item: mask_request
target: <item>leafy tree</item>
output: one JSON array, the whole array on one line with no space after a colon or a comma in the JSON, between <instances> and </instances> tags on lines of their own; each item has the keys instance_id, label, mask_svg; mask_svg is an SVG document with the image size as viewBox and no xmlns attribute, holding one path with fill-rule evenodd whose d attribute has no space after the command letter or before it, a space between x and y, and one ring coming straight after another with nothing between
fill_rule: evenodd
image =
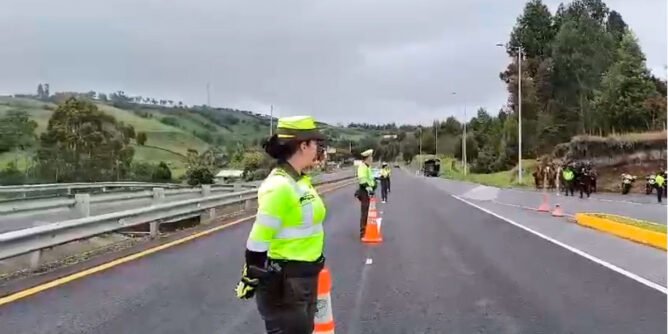
<instances>
[{"instance_id":1,"label":"leafy tree","mask_svg":"<svg viewBox=\"0 0 668 334\"><path fill-rule=\"evenodd\" d=\"M619 13L613 10L609 15L606 24L606 28L607 32L611 34L613 38L617 43L621 42L621 41L627 30L628 26Z\"/></svg>"},{"instance_id":2,"label":"leafy tree","mask_svg":"<svg viewBox=\"0 0 668 334\"><path fill-rule=\"evenodd\" d=\"M147 141L147 135L144 131L137 133L136 137L136 141L138 145L143 146Z\"/></svg>"},{"instance_id":3,"label":"leafy tree","mask_svg":"<svg viewBox=\"0 0 668 334\"><path fill-rule=\"evenodd\" d=\"M42 84L40 83L37 88L37 96L39 99L43 99L44 95L44 90Z\"/></svg>"},{"instance_id":4,"label":"leafy tree","mask_svg":"<svg viewBox=\"0 0 668 334\"><path fill-rule=\"evenodd\" d=\"M201 167L196 167L187 171L186 175L187 179L187 183L192 186L195 186L205 184L213 184L214 180L214 175L211 170L200 166Z\"/></svg>"},{"instance_id":5,"label":"leafy tree","mask_svg":"<svg viewBox=\"0 0 668 334\"><path fill-rule=\"evenodd\" d=\"M152 175L152 181L157 182L168 182L172 180L172 174L170 169L165 162L161 161L154 169Z\"/></svg>"},{"instance_id":6,"label":"leafy tree","mask_svg":"<svg viewBox=\"0 0 668 334\"><path fill-rule=\"evenodd\" d=\"M0 185L19 185L25 183L25 175L17 167L16 162L9 162L5 168L0 171Z\"/></svg>"},{"instance_id":7,"label":"leafy tree","mask_svg":"<svg viewBox=\"0 0 668 334\"><path fill-rule=\"evenodd\" d=\"M29 118L27 112L20 110L16 110L12 109L7 112L6 115L0 118L0 152L4 152L14 150L19 150L23 151L28 149L34 145L36 139L35 134L35 130L37 127L37 123Z\"/></svg>"},{"instance_id":8,"label":"leafy tree","mask_svg":"<svg viewBox=\"0 0 668 334\"><path fill-rule=\"evenodd\" d=\"M576 133L584 133L588 126L593 125L590 104L594 91L600 86L600 79L612 63L614 54L614 42L596 21L588 16L584 15L572 20L565 21L555 39L553 46L554 73L553 78L553 85L558 88L555 92L555 96L560 106L557 117L567 124L568 132L564 134L564 142Z\"/></svg>"},{"instance_id":9,"label":"leafy tree","mask_svg":"<svg viewBox=\"0 0 668 334\"><path fill-rule=\"evenodd\" d=\"M47 178L59 181L86 181L119 180L124 178L128 174L134 153L125 134L124 128L117 123L113 116L103 113L91 102L72 97L59 106L51 116L46 131L40 137L40 147L37 154L37 160L39 164L41 173Z\"/></svg>"},{"instance_id":10,"label":"leafy tree","mask_svg":"<svg viewBox=\"0 0 668 334\"><path fill-rule=\"evenodd\" d=\"M98 99L103 102L107 102L108 100L107 95L103 93L98 93Z\"/></svg>"},{"instance_id":11,"label":"leafy tree","mask_svg":"<svg viewBox=\"0 0 668 334\"><path fill-rule=\"evenodd\" d=\"M597 92L596 103L598 111L598 123L604 133L608 133L613 130L638 131L651 129L652 116L645 105L645 101L657 93L654 84L650 81L648 71L645 65L645 58L633 33L628 32L623 36L618 53L618 60L603 77L601 90Z\"/></svg>"},{"instance_id":12,"label":"leafy tree","mask_svg":"<svg viewBox=\"0 0 668 334\"><path fill-rule=\"evenodd\" d=\"M508 54L512 56L516 56L518 47L521 47L525 56L529 58L543 58L549 56L551 43L556 33L553 23L552 16L547 6L540 0L530 0L525 6L523 14L518 17L517 22L511 34L510 41L507 47ZM535 74L534 70L531 74Z\"/></svg>"}]
</instances>

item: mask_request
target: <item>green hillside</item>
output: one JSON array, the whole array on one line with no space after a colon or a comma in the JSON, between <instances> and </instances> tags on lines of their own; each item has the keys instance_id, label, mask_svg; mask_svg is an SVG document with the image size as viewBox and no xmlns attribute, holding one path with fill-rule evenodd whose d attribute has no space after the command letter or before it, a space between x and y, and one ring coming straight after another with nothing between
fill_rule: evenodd
<instances>
[{"instance_id":1,"label":"green hillside","mask_svg":"<svg viewBox=\"0 0 668 334\"><path fill-rule=\"evenodd\" d=\"M237 143L256 144L267 135L270 122L268 116L233 109L194 107L190 108L168 107L139 104L128 104L123 108L114 107L110 104L96 101L98 108L105 113L114 116L116 120L134 126L135 133L144 132L148 136L144 146L134 144L135 152L133 161L157 163L164 160L177 178L185 172L185 157L190 148L202 152L212 146L223 147ZM56 108L56 104L28 98L0 97L0 118L9 110L16 109L26 111L32 120L38 124L36 131L38 135L46 130L49 119ZM357 141L374 132L359 129L341 128L325 124L322 124L328 134L338 141ZM32 152L18 153L7 152L0 155L0 169L5 167L7 163L14 161L20 169L30 163L30 156Z\"/></svg>"}]
</instances>

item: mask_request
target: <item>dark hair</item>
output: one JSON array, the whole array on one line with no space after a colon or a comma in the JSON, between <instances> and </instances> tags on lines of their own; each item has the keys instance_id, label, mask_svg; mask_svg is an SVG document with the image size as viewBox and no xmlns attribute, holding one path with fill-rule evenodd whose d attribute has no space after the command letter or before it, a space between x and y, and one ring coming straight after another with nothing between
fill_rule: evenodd
<instances>
[{"instance_id":1,"label":"dark hair","mask_svg":"<svg viewBox=\"0 0 668 334\"><path fill-rule=\"evenodd\" d=\"M271 157L280 161L284 161L288 159L297 152L301 143L305 140L291 140L285 141L279 140L278 136L274 134L264 142L262 146L267 154L271 156Z\"/></svg>"}]
</instances>

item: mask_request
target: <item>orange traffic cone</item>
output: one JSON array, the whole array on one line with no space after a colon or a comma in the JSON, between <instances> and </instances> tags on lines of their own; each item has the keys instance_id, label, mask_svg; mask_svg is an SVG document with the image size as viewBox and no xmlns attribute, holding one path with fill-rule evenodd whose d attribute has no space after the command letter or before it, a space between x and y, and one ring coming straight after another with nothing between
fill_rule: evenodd
<instances>
[{"instance_id":1,"label":"orange traffic cone","mask_svg":"<svg viewBox=\"0 0 668 334\"><path fill-rule=\"evenodd\" d=\"M547 194L543 194L543 200L538 209L537 210L537 211L542 212L550 212L550 207L548 201Z\"/></svg>"},{"instance_id":2,"label":"orange traffic cone","mask_svg":"<svg viewBox=\"0 0 668 334\"><path fill-rule=\"evenodd\" d=\"M367 221L364 237L362 238L362 242L367 243L378 243L382 242L382 237L379 226L378 227L377 221L378 215L375 204L376 204L376 198L371 198L370 206Z\"/></svg>"},{"instance_id":3,"label":"orange traffic cone","mask_svg":"<svg viewBox=\"0 0 668 334\"><path fill-rule=\"evenodd\" d=\"M552 216L559 217L563 217L564 215L564 213L559 204L556 204L555 208L552 212Z\"/></svg>"},{"instance_id":4,"label":"orange traffic cone","mask_svg":"<svg viewBox=\"0 0 668 334\"><path fill-rule=\"evenodd\" d=\"M324 267L319 274L318 281L318 285L317 308L314 321L314 329L313 333L321 333L334 334L335 326L332 309L331 298L331 275L327 267Z\"/></svg>"}]
</instances>

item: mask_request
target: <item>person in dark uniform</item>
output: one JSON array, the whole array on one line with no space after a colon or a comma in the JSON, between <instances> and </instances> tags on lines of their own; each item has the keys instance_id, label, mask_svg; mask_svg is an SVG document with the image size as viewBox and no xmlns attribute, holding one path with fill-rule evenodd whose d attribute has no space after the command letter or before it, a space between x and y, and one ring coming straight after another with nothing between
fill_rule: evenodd
<instances>
[{"instance_id":1,"label":"person in dark uniform","mask_svg":"<svg viewBox=\"0 0 668 334\"><path fill-rule=\"evenodd\" d=\"M390 178L390 170L387 163L383 162L385 163L382 163L382 168L380 172L381 197L382 203L386 203L388 199L389 188Z\"/></svg>"}]
</instances>

